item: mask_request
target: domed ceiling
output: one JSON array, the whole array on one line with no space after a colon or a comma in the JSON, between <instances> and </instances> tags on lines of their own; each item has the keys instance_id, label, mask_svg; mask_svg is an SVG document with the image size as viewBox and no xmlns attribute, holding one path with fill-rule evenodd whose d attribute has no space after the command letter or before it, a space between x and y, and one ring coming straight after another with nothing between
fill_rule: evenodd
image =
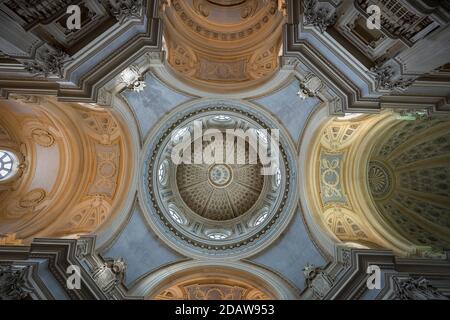
<instances>
[{"instance_id":1,"label":"domed ceiling","mask_svg":"<svg viewBox=\"0 0 450 320\"><path fill-rule=\"evenodd\" d=\"M182 164L177 167L176 174L177 188L185 204L193 211L203 217L213 220L229 220L243 215L253 206L261 195L264 183L264 176L260 174L262 165L258 163L256 164Z\"/></svg>"},{"instance_id":2,"label":"domed ceiling","mask_svg":"<svg viewBox=\"0 0 450 320\"><path fill-rule=\"evenodd\" d=\"M195 255L197 251L203 256L239 255L243 252L260 249L285 226L295 207L295 201L286 200L295 197L295 172L292 173L294 152L281 133L278 160L273 171L263 172L272 165L261 158L260 145L270 145L270 155L275 154L269 128L278 128L271 119L261 115L257 117L254 110L246 106L216 102L202 102L194 110L176 113L170 120L166 121L156 138L149 142L144 170L146 171L143 189L144 204L151 225L159 233L187 255ZM180 150L192 156L191 161L175 162L172 153L185 138L190 140ZM205 156L213 143L217 142L217 137L223 137L224 144L214 151L214 155L220 154L223 160L206 161ZM258 147L239 134L239 130L243 132L254 132ZM199 124L203 131L199 137L195 134ZM218 134L212 138L211 129ZM204 155L200 162L197 157ZM229 161L231 154L234 161ZM229 145L229 141L235 142Z\"/></svg>"},{"instance_id":3,"label":"domed ceiling","mask_svg":"<svg viewBox=\"0 0 450 320\"><path fill-rule=\"evenodd\" d=\"M219 91L235 90L256 85L261 80L272 74L278 68L278 58L282 40L281 36L282 26L285 20L281 6L277 0L243 0L239 1L173 0L170 5L166 6L162 16L166 26L164 35L168 52L167 57L168 63L177 74L188 79L191 84L212 90Z\"/></svg>"},{"instance_id":4,"label":"domed ceiling","mask_svg":"<svg viewBox=\"0 0 450 320\"><path fill-rule=\"evenodd\" d=\"M370 248L383 247L410 254L441 254L450 247L449 231L450 225L449 181L450 137L448 132L449 122L448 117L424 118L413 116L405 117L391 111L386 111L376 115L368 115L358 114L335 118L324 125L321 137L316 140L316 146L308 162L312 172L311 185L315 186L317 192L310 194L311 203L317 205L318 217L340 241L364 246ZM314 168L314 163L320 163L320 168Z\"/></svg>"},{"instance_id":5,"label":"domed ceiling","mask_svg":"<svg viewBox=\"0 0 450 320\"><path fill-rule=\"evenodd\" d=\"M368 180L370 192L379 211L386 220L403 236L413 243L422 246L431 246L438 250L450 248L450 240L448 233L450 226L450 168L449 164L450 150L449 119L441 118L426 120L404 121L393 125L376 146L371 156L368 168Z\"/></svg>"}]
</instances>

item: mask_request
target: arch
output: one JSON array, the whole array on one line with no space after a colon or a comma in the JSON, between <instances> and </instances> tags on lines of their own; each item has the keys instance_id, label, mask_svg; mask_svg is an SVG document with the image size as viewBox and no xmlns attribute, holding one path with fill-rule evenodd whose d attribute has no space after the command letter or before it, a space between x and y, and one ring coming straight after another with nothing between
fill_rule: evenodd
<instances>
[{"instance_id":1,"label":"arch","mask_svg":"<svg viewBox=\"0 0 450 320\"><path fill-rule=\"evenodd\" d=\"M168 289L175 288L180 284L213 283L215 279L219 284L227 284L226 279L229 279L228 285L240 285L247 290L251 289L255 293L259 292L265 297L272 299L298 299L298 294L290 285L277 275L267 270L255 265L238 261L209 261L193 260L175 264L152 273L140 279L130 290L130 294L136 296L143 296L150 299L154 298Z\"/></svg>"},{"instance_id":2,"label":"arch","mask_svg":"<svg viewBox=\"0 0 450 320\"><path fill-rule=\"evenodd\" d=\"M311 179L309 173L314 171L315 162L312 162L308 155L318 153L318 137L324 125L330 120L329 111L329 105L325 103L314 111L309 120L299 144L299 170L298 168L299 176L299 203L304 219L306 225L310 233L312 239L326 256L333 256L335 251L335 244L340 241L335 235L328 230L324 221L320 216L320 203L318 197L315 196L319 189L318 183L317 179Z\"/></svg>"},{"instance_id":3,"label":"arch","mask_svg":"<svg viewBox=\"0 0 450 320\"><path fill-rule=\"evenodd\" d=\"M380 247L390 249L401 255L421 255L434 250L432 242L446 245L449 221L445 219L445 211L449 202L443 198L446 182L442 181L441 196L419 195L416 186L406 185L404 174L426 168L424 172L439 164L443 167L448 167L444 160L448 158L449 140L445 130L448 126L448 119L437 117L430 120L418 119L409 122L392 111L386 109L378 115L363 115L355 117L327 117L323 112L322 117L313 118L309 125L306 135L311 138L310 144L306 144L308 158L304 158L306 175L303 186L308 185L310 189L308 194L301 197L306 219L312 221L313 234L331 255L335 243L355 242L368 247ZM396 212L397 217L407 215L407 220L389 218L395 213L385 215L383 206L386 202L391 207L402 207ZM436 203L434 208L415 206L419 198ZM416 230L416 240L398 224L406 224L411 231ZM408 128L410 136L409 140L405 138L405 133L396 134L400 128ZM435 212L435 217L426 218L425 209ZM383 156L386 149L395 156ZM386 142L393 144L392 150L385 146ZM435 172L439 176L446 177L445 172ZM430 142L434 146L426 146ZM427 235L425 229L430 230ZM419 148L420 152L414 149Z\"/></svg>"},{"instance_id":4,"label":"arch","mask_svg":"<svg viewBox=\"0 0 450 320\"><path fill-rule=\"evenodd\" d=\"M130 158L135 153L129 146L126 130L121 118L113 111L84 104L75 104L61 103L47 97L34 98L28 103L17 100L5 100L5 115L13 124L14 138L10 150L19 149L22 160L20 178L13 187L1 193L0 218L2 219L1 232L13 233L26 243L37 237L65 237L94 232L109 222L117 211L115 206L120 206L128 195L129 171Z\"/></svg>"}]
</instances>

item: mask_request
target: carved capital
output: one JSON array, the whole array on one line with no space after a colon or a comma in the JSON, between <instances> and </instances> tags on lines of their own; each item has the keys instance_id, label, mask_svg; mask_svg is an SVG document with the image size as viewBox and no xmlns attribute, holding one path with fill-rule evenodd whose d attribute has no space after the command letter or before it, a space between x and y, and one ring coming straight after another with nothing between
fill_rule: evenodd
<instances>
[{"instance_id":1,"label":"carved capital","mask_svg":"<svg viewBox=\"0 0 450 320\"><path fill-rule=\"evenodd\" d=\"M304 25L312 25L319 28L320 32L323 33L325 32L327 28L335 24L337 20L337 16L333 10L324 6L327 4L322 4L317 0L304 0Z\"/></svg>"},{"instance_id":2,"label":"carved capital","mask_svg":"<svg viewBox=\"0 0 450 320\"><path fill-rule=\"evenodd\" d=\"M398 91L402 92L406 90L415 80L415 78L407 77L409 78L403 77L398 77L391 66L378 65L370 69L370 71L374 77L376 82L377 90L388 91Z\"/></svg>"},{"instance_id":3,"label":"carved capital","mask_svg":"<svg viewBox=\"0 0 450 320\"><path fill-rule=\"evenodd\" d=\"M118 21L120 25L131 19L138 18L139 20L142 16L143 6L143 0L110 0L111 6L110 12Z\"/></svg>"},{"instance_id":4,"label":"carved capital","mask_svg":"<svg viewBox=\"0 0 450 320\"><path fill-rule=\"evenodd\" d=\"M32 292L32 288L27 284L27 279L28 267L17 267L9 265L0 265L0 300L22 300L27 299Z\"/></svg>"},{"instance_id":5,"label":"carved capital","mask_svg":"<svg viewBox=\"0 0 450 320\"><path fill-rule=\"evenodd\" d=\"M24 63L25 70L30 73L37 76L46 76L44 77L54 76L59 78L63 78L64 64L69 60L69 56L66 53L59 49L46 49L39 53L38 53L34 61Z\"/></svg>"},{"instance_id":6,"label":"carved capital","mask_svg":"<svg viewBox=\"0 0 450 320\"><path fill-rule=\"evenodd\" d=\"M393 277L394 290L395 298L398 300L447 300L449 299L437 290L437 289L430 285L429 281L423 277L415 278L409 277L405 278Z\"/></svg>"}]
</instances>

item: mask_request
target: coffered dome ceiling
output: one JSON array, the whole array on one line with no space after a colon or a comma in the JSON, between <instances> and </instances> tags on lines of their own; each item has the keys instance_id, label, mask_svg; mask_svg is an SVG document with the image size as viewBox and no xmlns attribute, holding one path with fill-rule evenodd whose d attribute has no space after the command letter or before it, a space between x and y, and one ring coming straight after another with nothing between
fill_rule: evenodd
<instances>
[{"instance_id":1,"label":"coffered dome ceiling","mask_svg":"<svg viewBox=\"0 0 450 320\"><path fill-rule=\"evenodd\" d=\"M278 68L278 58L281 45L281 32L285 18L281 10L281 2L274 0L211 1L203 0L191 0L187 1L175 0L163 10L163 17L165 24L165 39L168 52L167 57L168 63L177 74L188 79L191 84L212 90L218 91L235 90L253 86L272 74Z\"/></svg>"},{"instance_id":2,"label":"coffered dome ceiling","mask_svg":"<svg viewBox=\"0 0 450 320\"><path fill-rule=\"evenodd\" d=\"M320 168L311 169L316 171L311 177L311 185L316 186L316 192L309 197L318 204L319 217L332 233L342 241L356 243L369 247L385 247L391 249L422 254L439 254L448 249L450 245L449 231L450 225L449 186L449 162L450 152L449 119L445 117L422 118L418 117L403 117L387 111L377 115L361 115L354 117L338 117L325 125L310 163L320 163ZM313 181L319 176L320 181Z\"/></svg>"},{"instance_id":3,"label":"coffered dome ceiling","mask_svg":"<svg viewBox=\"0 0 450 320\"><path fill-rule=\"evenodd\" d=\"M0 179L3 175L3 168L13 170L11 174L0 181L0 234L13 234L17 242L29 243L34 237L74 237L99 230L110 220L128 192L129 160L133 153L129 145L121 118L114 112L85 104L64 104L47 97L28 99L22 96L16 96L12 99L1 103L2 116L0 120ZM10 160L3 155L9 155L13 163L9 166Z\"/></svg>"},{"instance_id":4,"label":"coffered dome ceiling","mask_svg":"<svg viewBox=\"0 0 450 320\"><path fill-rule=\"evenodd\" d=\"M238 255L255 250L260 250L286 225L295 207L295 191L294 152L280 131L280 155L274 171L268 174L263 174L263 168L267 168L268 164L260 159L261 154L257 153L256 161L250 161L252 157L251 148L257 148L247 140L237 141L243 137L239 135L232 136L235 142L231 149L235 159L245 159L231 163L227 161L197 162L195 158L200 155L204 157L213 140L208 135L211 129L224 137L224 144L221 150L224 157L229 157L227 141L231 130L241 129L243 133L253 129L258 139L258 153L261 143L272 144L265 129L280 127L269 118L261 114L257 116L251 107L235 103L214 101L200 103L186 111L176 113L169 120L165 120L160 132L148 142L146 154L144 184L143 189L144 207L152 227L178 249L189 255L207 255L211 256ZM186 137L196 137L185 145L183 151L190 147L192 162L177 163L173 161L173 152L183 132ZM203 130L202 136L198 137L194 127L200 123ZM196 145L200 146L201 151L196 150Z\"/></svg>"},{"instance_id":5,"label":"coffered dome ceiling","mask_svg":"<svg viewBox=\"0 0 450 320\"><path fill-rule=\"evenodd\" d=\"M251 209L261 195L265 179L263 175L260 174L262 165L258 164L232 164L234 165L220 164L211 165L203 164L182 164L177 168L176 177L178 190L185 204L193 211L203 217L213 220L229 220L241 216Z\"/></svg>"},{"instance_id":6,"label":"coffered dome ceiling","mask_svg":"<svg viewBox=\"0 0 450 320\"><path fill-rule=\"evenodd\" d=\"M423 246L429 245L438 250L450 248L450 239L447 234L450 227L450 208L449 203L450 191L450 173L449 162L450 150L449 119L440 118L429 120L422 120L398 122L393 125L381 139L375 147L370 159L368 167L368 178L369 188L373 199L381 215L404 237L415 244Z\"/></svg>"}]
</instances>

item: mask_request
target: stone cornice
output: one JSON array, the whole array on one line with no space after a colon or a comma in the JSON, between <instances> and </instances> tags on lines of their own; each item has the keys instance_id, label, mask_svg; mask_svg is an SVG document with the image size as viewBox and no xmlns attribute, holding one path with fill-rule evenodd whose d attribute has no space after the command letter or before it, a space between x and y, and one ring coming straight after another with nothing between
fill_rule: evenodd
<instances>
[{"instance_id":1,"label":"stone cornice","mask_svg":"<svg viewBox=\"0 0 450 320\"><path fill-rule=\"evenodd\" d=\"M422 276L429 280L434 280L436 286L444 288L448 287L450 272L450 261L448 259L428 259L400 258L395 256L391 251L383 250L370 250L352 249L341 246L336 247L336 261L325 270L336 279L331 289L326 295L324 299L336 299L340 300L359 299L369 291L366 284L369 275L366 268L370 265L375 265L379 267L385 284L378 293L376 299L391 299L398 298L393 295L393 277L404 277L409 278L418 276Z\"/></svg>"},{"instance_id":2,"label":"stone cornice","mask_svg":"<svg viewBox=\"0 0 450 320\"><path fill-rule=\"evenodd\" d=\"M95 253L95 236L85 236L77 240L72 239L37 238L28 246L0 246L0 265L10 265L14 267L31 267L31 281L34 285L32 298L45 299L55 299L47 286L48 282L41 278L40 268L47 268L59 285L59 289L64 291L68 299L80 300L133 299L125 296L126 289L122 283L123 279L122 270L112 269L112 265L118 266L122 265L126 267L126 263L120 258L115 259L103 258ZM81 289L77 290L67 289L67 279L72 273L66 273L68 266L76 266L80 268ZM47 261L47 266L37 264L32 261Z\"/></svg>"},{"instance_id":3,"label":"stone cornice","mask_svg":"<svg viewBox=\"0 0 450 320\"><path fill-rule=\"evenodd\" d=\"M302 20L302 7L300 1L288 0L287 4L289 16L287 25L284 32L284 56L294 58L303 63L331 89L344 103L344 111L371 112L388 107L404 107L412 103L415 107L428 108L433 112L450 112L449 97L432 95L418 96L407 92L383 91L378 91L376 79L370 75L369 70L351 57L345 55L346 53L327 32L322 34L313 27L304 28ZM321 44L329 54L335 57L347 68L356 74L359 82L366 83L362 86L357 84L342 72L341 66L333 65L331 61L324 56L314 44L305 38L313 39ZM414 87L428 87L443 88L443 82L430 81L426 78L413 84ZM308 37L298 38L300 33L304 33Z\"/></svg>"},{"instance_id":4,"label":"stone cornice","mask_svg":"<svg viewBox=\"0 0 450 320\"><path fill-rule=\"evenodd\" d=\"M139 22L133 20L123 24L120 31L116 33L115 38L126 36L135 25L144 24L145 28L145 32L137 33L119 47L113 49L114 39L109 39L105 42L99 43L96 48L91 48L84 57L72 61L71 66L65 72L64 77L69 83L61 81L57 82L53 82L29 78L27 79L10 79L6 75L0 78L0 97L7 98L11 93L56 95L61 101L72 101L95 102L97 98L99 88L117 75L137 57L147 51L159 51L161 47L162 32L161 28L161 24L158 17L159 0L147 0L147 10L144 18ZM113 51L106 57L102 59L93 67L84 67L88 72L79 71L81 67L102 50L108 50ZM80 80L73 82L69 79L76 77Z\"/></svg>"}]
</instances>

